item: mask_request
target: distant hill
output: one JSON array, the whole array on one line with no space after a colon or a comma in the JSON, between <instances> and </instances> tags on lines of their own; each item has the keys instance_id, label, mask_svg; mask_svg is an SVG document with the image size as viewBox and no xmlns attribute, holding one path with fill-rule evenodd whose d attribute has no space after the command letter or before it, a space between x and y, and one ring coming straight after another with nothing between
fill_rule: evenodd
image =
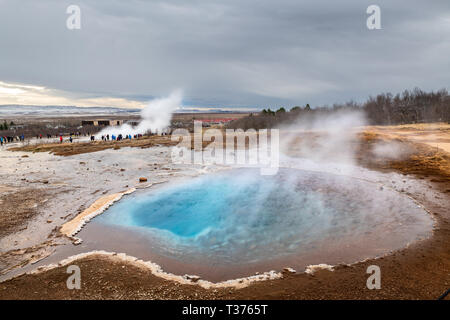
<instances>
[{"instance_id":1,"label":"distant hill","mask_svg":"<svg viewBox=\"0 0 450 320\"><path fill-rule=\"evenodd\" d=\"M87 107L65 106L41 106L19 105L0 105L0 117L23 116L58 116L91 115L95 115L124 114L122 115L131 114L138 114L141 109L126 109L110 107Z\"/></svg>"},{"instance_id":2,"label":"distant hill","mask_svg":"<svg viewBox=\"0 0 450 320\"><path fill-rule=\"evenodd\" d=\"M19 105L0 105L0 118L4 118L20 116L38 117L45 116L43 117L55 116L62 117L67 116L100 115L138 115L142 109L130 109L110 107L87 107L65 106L41 106ZM247 112L238 110L208 109L186 107L175 111L175 113L187 114L198 113L218 113L222 114L231 113L245 113Z\"/></svg>"}]
</instances>

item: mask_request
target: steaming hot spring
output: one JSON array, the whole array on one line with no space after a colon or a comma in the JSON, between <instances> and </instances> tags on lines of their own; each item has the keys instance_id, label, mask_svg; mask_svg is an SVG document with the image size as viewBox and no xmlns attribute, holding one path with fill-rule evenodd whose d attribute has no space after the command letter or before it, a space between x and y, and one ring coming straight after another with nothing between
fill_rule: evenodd
<instances>
[{"instance_id":1,"label":"steaming hot spring","mask_svg":"<svg viewBox=\"0 0 450 320\"><path fill-rule=\"evenodd\" d=\"M375 183L339 175L281 168L276 176L262 176L257 169L233 169L228 171L206 175L163 186L156 189L140 191L127 196L91 221L81 233L86 246L122 252L160 264L165 271L177 274L196 274L207 280L216 281L251 275L257 272L281 269L288 266L302 272L307 265L323 263L329 264L352 263L366 258L384 255L430 233L432 228L432 220L422 207L405 195Z\"/></svg>"}]
</instances>

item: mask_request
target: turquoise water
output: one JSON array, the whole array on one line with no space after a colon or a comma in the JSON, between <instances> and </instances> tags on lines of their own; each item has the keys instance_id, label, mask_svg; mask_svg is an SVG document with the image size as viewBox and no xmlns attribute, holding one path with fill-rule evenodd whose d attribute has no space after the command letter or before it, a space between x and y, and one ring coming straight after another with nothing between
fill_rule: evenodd
<instances>
[{"instance_id":1,"label":"turquoise water","mask_svg":"<svg viewBox=\"0 0 450 320\"><path fill-rule=\"evenodd\" d=\"M350 238L355 239L381 227L397 224L407 218L411 222L411 215L421 210L406 197L400 197L397 193L380 190L379 186L354 179L297 170L281 169L276 176L261 176L257 170L241 169L195 178L172 185L128 196L94 219L98 223L120 226L147 236L149 244L157 245L160 254L183 260L195 256L224 263L258 262L286 255L294 254L314 248L315 244L331 239Z\"/></svg>"}]
</instances>

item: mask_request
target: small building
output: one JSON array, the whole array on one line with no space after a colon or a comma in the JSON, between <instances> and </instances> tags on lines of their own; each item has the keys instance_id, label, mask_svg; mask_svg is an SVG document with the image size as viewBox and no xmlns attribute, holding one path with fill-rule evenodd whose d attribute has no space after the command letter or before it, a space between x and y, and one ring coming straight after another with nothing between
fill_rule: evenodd
<instances>
[{"instance_id":1,"label":"small building","mask_svg":"<svg viewBox=\"0 0 450 320\"><path fill-rule=\"evenodd\" d=\"M93 126L97 126L98 124L98 122L94 120L83 120L81 124L83 126L87 126L89 125Z\"/></svg>"},{"instance_id":2,"label":"small building","mask_svg":"<svg viewBox=\"0 0 450 320\"><path fill-rule=\"evenodd\" d=\"M96 119L98 120L82 120L81 125L84 126L119 126L123 124L123 120L119 120L113 119L115 120L100 119Z\"/></svg>"},{"instance_id":3,"label":"small building","mask_svg":"<svg viewBox=\"0 0 450 320\"><path fill-rule=\"evenodd\" d=\"M25 125L10 125L9 129L12 130L22 129L25 128Z\"/></svg>"}]
</instances>

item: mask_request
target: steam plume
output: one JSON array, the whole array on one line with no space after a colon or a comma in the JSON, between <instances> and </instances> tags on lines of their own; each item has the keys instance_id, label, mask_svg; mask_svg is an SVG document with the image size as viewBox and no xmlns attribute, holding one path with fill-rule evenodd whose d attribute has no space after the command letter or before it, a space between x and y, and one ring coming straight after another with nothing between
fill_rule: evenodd
<instances>
[{"instance_id":1,"label":"steam plume","mask_svg":"<svg viewBox=\"0 0 450 320\"><path fill-rule=\"evenodd\" d=\"M155 99L149 102L147 106L141 111L141 122L136 126L132 126L126 123L118 127L111 126L104 129L96 135L98 137L104 135L117 135L122 134L123 136L127 135L144 134L149 131L153 133L160 133L170 125L172 114L175 110L181 107L182 99L182 92L178 90L171 93L168 97Z\"/></svg>"},{"instance_id":2,"label":"steam plume","mask_svg":"<svg viewBox=\"0 0 450 320\"><path fill-rule=\"evenodd\" d=\"M361 112L351 111L337 111L329 114L316 115L303 117L298 120L292 125L282 128L286 130L285 138L281 146L282 150L287 154L294 152L302 157L311 159L320 163L339 163L353 165L355 164L355 150L357 138L357 134L366 123L365 115Z\"/></svg>"}]
</instances>

